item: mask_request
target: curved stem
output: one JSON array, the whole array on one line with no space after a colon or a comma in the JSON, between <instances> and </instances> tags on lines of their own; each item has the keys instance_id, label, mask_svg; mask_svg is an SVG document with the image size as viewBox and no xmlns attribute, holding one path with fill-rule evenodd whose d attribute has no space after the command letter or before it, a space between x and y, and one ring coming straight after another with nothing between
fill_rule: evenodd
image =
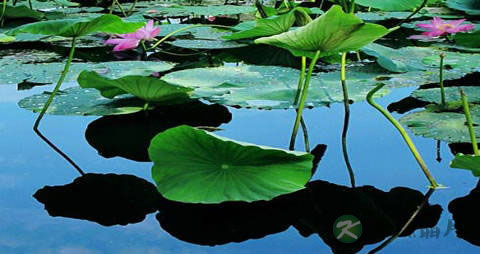
<instances>
[{"instance_id":1,"label":"curved stem","mask_svg":"<svg viewBox=\"0 0 480 254\"><path fill-rule=\"evenodd\" d=\"M440 83L439 81L441 93L441 103L442 107L445 107L446 105L445 93L444 86L443 76L444 62L445 54L444 53L440 54L440 66L439 75Z\"/></svg>"},{"instance_id":2,"label":"curved stem","mask_svg":"<svg viewBox=\"0 0 480 254\"><path fill-rule=\"evenodd\" d=\"M399 23L396 25L399 26L406 22L414 16L424 8L427 4L428 0L423 0L422 4L413 12L403 20Z\"/></svg>"},{"instance_id":3,"label":"curved stem","mask_svg":"<svg viewBox=\"0 0 480 254\"><path fill-rule=\"evenodd\" d=\"M134 0L134 1L127 13L128 16L130 16L134 10L138 0Z\"/></svg>"},{"instance_id":4,"label":"curved stem","mask_svg":"<svg viewBox=\"0 0 480 254\"><path fill-rule=\"evenodd\" d=\"M346 81L346 53L343 53L341 60L341 82L344 100L343 99L344 105L344 122L342 134L342 150L344 158L345 163L348 171L352 188L356 187L355 186L355 178L353 169L351 165L348 153L347 144L347 136L349 125L350 117L349 98L347 86Z\"/></svg>"},{"instance_id":5,"label":"curved stem","mask_svg":"<svg viewBox=\"0 0 480 254\"><path fill-rule=\"evenodd\" d=\"M84 173L79 166L44 136L41 133L38 128L41 121L53 100L55 96L58 92L69 70L74 55L76 38L74 36L72 39L71 47L68 58L60 77L56 84L56 85L50 96L45 104L42 109L34 124L33 128L34 132L52 148L58 153L66 160L82 175L84 175Z\"/></svg>"},{"instance_id":6,"label":"curved stem","mask_svg":"<svg viewBox=\"0 0 480 254\"><path fill-rule=\"evenodd\" d=\"M422 202L403 226L400 230L400 231L395 234L385 241L380 245L369 252L367 253L369 254L373 254L378 252L383 249L400 236L410 225L422 210L423 210L432 194L434 193L435 189L429 189L426 194Z\"/></svg>"},{"instance_id":7,"label":"curved stem","mask_svg":"<svg viewBox=\"0 0 480 254\"><path fill-rule=\"evenodd\" d=\"M470 138L471 138L472 146L474 153L475 157L480 155L476 138L475 132L473 128L473 123L468 103L468 100L466 95L463 90L464 89L459 88L459 91L461 95L461 99L464 110L465 115L469 132Z\"/></svg>"},{"instance_id":8,"label":"curved stem","mask_svg":"<svg viewBox=\"0 0 480 254\"><path fill-rule=\"evenodd\" d=\"M295 122L294 127L292 131L289 148L290 150L294 150L296 137L297 135L300 124L302 118L302 114L307 97L308 93L308 89L312 73L315 65L318 60L320 55L320 51L317 51L309 66L309 69L303 86L300 101L298 105L297 113Z\"/></svg>"},{"instance_id":9,"label":"curved stem","mask_svg":"<svg viewBox=\"0 0 480 254\"><path fill-rule=\"evenodd\" d=\"M431 174L426 164L417 149L413 142L406 131L401 125L390 113L377 103L373 99L373 95L382 88L386 84L380 84L370 91L367 96L367 102L372 106L382 113L394 126L400 133L404 140L407 144L409 148L423 172L431 184L430 188L437 188L441 186L437 183L434 178Z\"/></svg>"},{"instance_id":10,"label":"curved stem","mask_svg":"<svg viewBox=\"0 0 480 254\"><path fill-rule=\"evenodd\" d=\"M177 33L190 29L198 27L206 26L207 27L214 27L231 29L232 28L228 26L216 25L211 25L199 24L195 24L197 25L193 25L181 28L174 31L168 34L164 37L156 42L153 46L148 49L151 50L155 48L161 44L161 43Z\"/></svg>"},{"instance_id":11,"label":"curved stem","mask_svg":"<svg viewBox=\"0 0 480 254\"><path fill-rule=\"evenodd\" d=\"M2 13L0 17L0 27L3 27L4 23L5 13L6 12L7 0L3 0L2 11Z\"/></svg>"}]
</instances>

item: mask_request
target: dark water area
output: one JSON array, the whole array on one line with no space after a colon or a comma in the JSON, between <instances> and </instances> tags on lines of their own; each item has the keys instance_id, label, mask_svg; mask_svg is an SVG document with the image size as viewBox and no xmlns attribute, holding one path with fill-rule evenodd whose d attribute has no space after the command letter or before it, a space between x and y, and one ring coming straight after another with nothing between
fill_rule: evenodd
<instances>
[{"instance_id":1,"label":"dark water area","mask_svg":"<svg viewBox=\"0 0 480 254\"><path fill-rule=\"evenodd\" d=\"M104 174L125 174L138 177L129 179L145 188L131 184L132 192L122 191L98 194L115 197L135 195L135 189L145 191L145 199L160 202L160 213L146 209L148 214L142 222L142 214L126 226L119 225L107 226L87 220L49 216L43 205L32 196L45 186L59 186L71 183L79 174L35 135L31 128L36 115L17 106L17 102L24 97L51 89L50 85L17 92L16 86L0 86L0 249L0 253L77 254L116 253L174 254L191 253L332 253L332 248L338 253L366 253L380 244L382 240L396 231L422 201L422 194L428 193L428 183L401 137L381 115L365 102L353 103L348 141L351 160L359 188L355 190L347 188L350 182L342 154L340 138L343 121L343 106L339 104L308 110L304 114L312 147L324 143L327 147L308 189L270 201L251 204L224 204L208 207L183 205L148 196L150 185L143 180L153 183L150 174L152 162L140 162L118 157L104 158L87 142L86 131L103 123L96 117L46 116L40 128L48 138L76 161L87 173ZM447 144L442 142L440 146L441 163L437 161L437 141L411 135L438 182L449 187L433 192L425 213L420 215L411 235L398 238L379 253L478 253L478 233L464 231L463 237L469 239L471 243L458 237L452 224L456 221L458 227L478 224L476 216L466 213L461 200L457 201L455 221L448 207L452 200L468 195L478 183L470 172L448 168L453 156ZM216 134L240 141L287 149L295 114L294 110L278 110L268 111L227 108L232 115L231 121L220 125ZM365 228L365 239L370 237L365 246L338 244L329 232L329 221L344 211L360 211ZM113 217L128 213L108 204L96 203L95 193L87 188L84 193L89 193L92 203L74 191L64 204L82 204L86 210L95 211L92 218L111 213ZM377 101L383 106L407 97L414 88L397 89ZM479 211L478 202L472 197L466 210ZM297 149L303 149L302 138L298 138ZM142 161L142 155L130 153L133 158ZM109 121L112 126L121 125L122 121ZM95 141L109 134L99 132ZM109 187L99 181L96 186ZM225 116L226 110L216 113ZM188 107L183 114L188 115Z\"/></svg>"}]
</instances>

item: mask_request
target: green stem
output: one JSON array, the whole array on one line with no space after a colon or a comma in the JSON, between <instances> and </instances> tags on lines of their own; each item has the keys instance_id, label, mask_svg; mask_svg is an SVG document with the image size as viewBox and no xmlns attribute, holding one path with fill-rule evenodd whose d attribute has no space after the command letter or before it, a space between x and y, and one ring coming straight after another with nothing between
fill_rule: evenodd
<instances>
[{"instance_id":1,"label":"green stem","mask_svg":"<svg viewBox=\"0 0 480 254\"><path fill-rule=\"evenodd\" d=\"M360 62L362 61L362 59L359 51L356 51L357 61Z\"/></svg>"},{"instance_id":2,"label":"green stem","mask_svg":"<svg viewBox=\"0 0 480 254\"><path fill-rule=\"evenodd\" d=\"M349 98L347 86L346 81L346 53L343 53L341 60L341 82L344 100L343 99L344 105L344 122L342 134L342 148L344 159L349 175L352 188L356 187L355 186L355 178L353 169L351 165L348 153L347 144L347 137L349 125L350 117Z\"/></svg>"},{"instance_id":3,"label":"green stem","mask_svg":"<svg viewBox=\"0 0 480 254\"><path fill-rule=\"evenodd\" d=\"M3 0L2 11L2 13L0 17L0 27L3 27L4 23L5 13L6 12L7 0Z\"/></svg>"},{"instance_id":4,"label":"green stem","mask_svg":"<svg viewBox=\"0 0 480 254\"><path fill-rule=\"evenodd\" d=\"M351 0L350 4L350 8L349 12L351 13L355 13L355 0Z\"/></svg>"},{"instance_id":5,"label":"green stem","mask_svg":"<svg viewBox=\"0 0 480 254\"><path fill-rule=\"evenodd\" d=\"M441 93L441 104L445 109L446 103L445 95L444 84L443 76L444 62L445 54L443 53L441 54L440 55L440 68L439 75L440 83L439 81Z\"/></svg>"},{"instance_id":6,"label":"green stem","mask_svg":"<svg viewBox=\"0 0 480 254\"><path fill-rule=\"evenodd\" d=\"M28 0L28 4L30 9L33 10L32 1L30 0Z\"/></svg>"},{"instance_id":7,"label":"green stem","mask_svg":"<svg viewBox=\"0 0 480 254\"><path fill-rule=\"evenodd\" d=\"M124 17L127 17L127 15L125 11L118 0L115 0L116 3L121 12Z\"/></svg>"},{"instance_id":8,"label":"green stem","mask_svg":"<svg viewBox=\"0 0 480 254\"><path fill-rule=\"evenodd\" d=\"M168 34L164 37L156 42L149 50L151 50L155 48L161 44L162 42L166 40L170 37L182 31L194 28L203 26L212 27L225 28L230 29L232 28L228 26L216 25L211 25L199 24L195 24L197 25L193 25L186 27L181 28L174 31Z\"/></svg>"},{"instance_id":9,"label":"green stem","mask_svg":"<svg viewBox=\"0 0 480 254\"><path fill-rule=\"evenodd\" d=\"M127 13L129 17L131 15L134 10L138 0L134 0L134 1Z\"/></svg>"},{"instance_id":10,"label":"green stem","mask_svg":"<svg viewBox=\"0 0 480 254\"><path fill-rule=\"evenodd\" d=\"M309 66L309 69L303 86L300 101L298 105L297 113L295 122L290 141L289 149L294 151L296 137L298 132L299 126L302 118L302 114L307 97L308 93L308 89L312 73L315 65L318 60L320 55L320 51L317 51Z\"/></svg>"},{"instance_id":11,"label":"green stem","mask_svg":"<svg viewBox=\"0 0 480 254\"><path fill-rule=\"evenodd\" d=\"M296 106L298 103L302 90L302 86L303 86L306 69L306 57L304 56L302 56L301 65L301 71L299 80L297 88L297 91L293 105Z\"/></svg>"},{"instance_id":12,"label":"green stem","mask_svg":"<svg viewBox=\"0 0 480 254\"><path fill-rule=\"evenodd\" d=\"M473 128L473 123L468 103L468 100L466 95L463 90L464 89L459 88L459 90L461 97L463 107L466 118L468 128L471 140L474 153L475 157L480 155L476 138L475 132Z\"/></svg>"},{"instance_id":13,"label":"green stem","mask_svg":"<svg viewBox=\"0 0 480 254\"><path fill-rule=\"evenodd\" d=\"M422 4L408 16L403 20L399 23L398 24L397 26L399 26L406 22L422 10L427 4L428 0L423 0Z\"/></svg>"},{"instance_id":14,"label":"green stem","mask_svg":"<svg viewBox=\"0 0 480 254\"><path fill-rule=\"evenodd\" d=\"M149 102L145 102L143 109L145 111L147 111L149 107Z\"/></svg>"},{"instance_id":15,"label":"green stem","mask_svg":"<svg viewBox=\"0 0 480 254\"><path fill-rule=\"evenodd\" d=\"M426 164L415 146L413 142L406 131L401 125L390 113L377 103L373 99L373 95L381 89L386 84L380 84L370 91L367 96L367 102L372 106L382 113L395 127L400 133L416 160L425 175L430 182L432 188L437 188L441 186L437 183L434 178L431 174Z\"/></svg>"},{"instance_id":16,"label":"green stem","mask_svg":"<svg viewBox=\"0 0 480 254\"><path fill-rule=\"evenodd\" d=\"M82 176L84 173L79 166L64 153L51 142L40 132L38 128L41 121L53 100L55 96L58 92L69 70L74 55L76 38L73 36L70 52L66 63L59 79L55 87L47 101L43 107L39 115L34 124L33 128L34 132L52 148L71 164Z\"/></svg>"}]
</instances>

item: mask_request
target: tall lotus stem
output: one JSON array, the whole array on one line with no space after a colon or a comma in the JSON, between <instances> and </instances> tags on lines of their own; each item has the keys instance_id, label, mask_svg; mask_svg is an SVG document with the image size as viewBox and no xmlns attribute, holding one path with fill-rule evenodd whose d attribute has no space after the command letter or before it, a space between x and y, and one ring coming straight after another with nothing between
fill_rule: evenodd
<instances>
[{"instance_id":1,"label":"tall lotus stem","mask_svg":"<svg viewBox=\"0 0 480 254\"><path fill-rule=\"evenodd\" d=\"M4 23L5 13L6 12L7 0L3 0L2 11L2 13L0 17L0 27L3 27Z\"/></svg>"},{"instance_id":2,"label":"tall lotus stem","mask_svg":"<svg viewBox=\"0 0 480 254\"><path fill-rule=\"evenodd\" d=\"M130 16L134 10L138 0L134 0L134 1L127 13L128 16Z\"/></svg>"},{"instance_id":3,"label":"tall lotus stem","mask_svg":"<svg viewBox=\"0 0 480 254\"><path fill-rule=\"evenodd\" d=\"M303 56L301 60L301 71L299 80L297 88L297 92L295 97L293 105L295 106L297 105L300 98L300 96L302 92L302 87L304 83L305 74L306 70L306 57Z\"/></svg>"},{"instance_id":4,"label":"tall lotus stem","mask_svg":"<svg viewBox=\"0 0 480 254\"><path fill-rule=\"evenodd\" d=\"M465 115L469 132L469 133L471 140L474 153L475 156L480 156L480 153L478 148L478 144L477 144L475 132L473 128L473 123L472 118L469 107L467 97L463 90L464 89L459 88L460 96L461 94L461 99Z\"/></svg>"},{"instance_id":5,"label":"tall lotus stem","mask_svg":"<svg viewBox=\"0 0 480 254\"><path fill-rule=\"evenodd\" d=\"M350 178L351 186L355 188L355 178L353 169L351 165L348 153L347 144L347 136L350 118L349 98L347 85L346 82L346 54L348 53L343 53L341 60L341 82L344 100L344 122L342 134L342 148L344 159Z\"/></svg>"},{"instance_id":6,"label":"tall lotus stem","mask_svg":"<svg viewBox=\"0 0 480 254\"><path fill-rule=\"evenodd\" d=\"M441 103L442 107L444 107L446 106L446 102L444 86L443 73L444 66L444 62L445 54L443 53L441 54L440 55L440 67L439 75L440 83L439 81L440 86L441 96Z\"/></svg>"},{"instance_id":7,"label":"tall lotus stem","mask_svg":"<svg viewBox=\"0 0 480 254\"><path fill-rule=\"evenodd\" d=\"M296 118L293 130L292 131L289 148L290 150L294 150L296 137L297 135L300 124L302 118L302 114L307 97L308 93L308 89L312 73L315 65L318 60L320 55L320 51L317 51L314 57L310 63L308 72L304 82L301 95L300 100L298 105Z\"/></svg>"},{"instance_id":8,"label":"tall lotus stem","mask_svg":"<svg viewBox=\"0 0 480 254\"><path fill-rule=\"evenodd\" d=\"M355 0L351 0L350 4L350 8L349 12L352 13L356 12L355 11Z\"/></svg>"},{"instance_id":9,"label":"tall lotus stem","mask_svg":"<svg viewBox=\"0 0 480 254\"><path fill-rule=\"evenodd\" d=\"M55 96L58 92L69 70L74 55L76 38L73 36L69 54L68 58L60 77L56 84L55 88L51 93L47 101L43 107L41 111L34 124L33 129L35 133L51 147L58 153L66 160L82 175L84 175L84 173L79 166L64 153L51 142L40 132L38 128L41 121L53 100Z\"/></svg>"},{"instance_id":10,"label":"tall lotus stem","mask_svg":"<svg viewBox=\"0 0 480 254\"><path fill-rule=\"evenodd\" d=\"M409 20L418 13L427 5L428 1L429 0L423 0L422 4L416 9L408 16L403 20L399 23L396 25L399 26L408 21Z\"/></svg>"},{"instance_id":11,"label":"tall lotus stem","mask_svg":"<svg viewBox=\"0 0 480 254\"><path fill-rule=\"evenodd\" d=\"M384 87L385 84L379 84L367 94L367 102L372 106L382 113L394 126L400 133L422 170L425 175L431 184L429 188L436 188L441 187L436 181L430 172L426 164L417 149L413 142L406 131L396 119L386 110L380 105L376 103L373 99L374 94Z\"/></svg>"}]
</instances>

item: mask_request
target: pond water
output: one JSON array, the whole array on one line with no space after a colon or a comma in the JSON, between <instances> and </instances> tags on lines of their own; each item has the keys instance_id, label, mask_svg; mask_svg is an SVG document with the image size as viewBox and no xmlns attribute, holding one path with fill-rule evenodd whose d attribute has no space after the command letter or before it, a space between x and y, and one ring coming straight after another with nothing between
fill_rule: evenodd
<instances>
[{"instance_id":1,"label":"pond water","mask_svg":"<svg viewBox=\"0 0 480 254\"><path fill-rule=\"evenodd\" d=\"M148 214L145 220L124 226L105 226L86 220L49 216L43 205L31 195L45 186L67 185L80 175L75 170L35 135L31 128L36 115L17 106L19 99L53 88L49 86L36 87L30 90L17 91L15 85L0 86L0 168L0 227L0 254L29 253L45 254L54 253L85 254L108 253L150 253L155 254L176 253L332 253L332 248L317 235L304 228L302 236L297 229L302 226L288 224L256 236L261 239L250 239L249 233L263 230L265 219L279 217L286 213L306 213L301 206L287 205L269 206L263 210L248 207L237 213L231 210L211 209L199 217L199 211L190 207L174 209L168 215L168 206L165 215L174 219L164 218L163 224L168 230L162 229L155 217L156 212ZM426 180L401 137L381 115L365 102L352 104L352 115L348 139L350 155L358 186L370 185L381 191L387 191L396 187L404 187L424 193L428 190ZM319 182L316 193L318 212L309 218L317 222L302 222L306 225L314 225L318 229L326 228L322 234L338 253L366 253L377 246L389 233L382 235L363 247L359 246L350 251L347 244L332 243L329 233L330 225L322 225L324 217L344 215L335 213L341 207L350 207L352 211L361 210L370 213L371 220L375 220L381 210L378 203L366 210L363 203L342 186L348 186L350 181L343 160L340 138L343 121L343 105L334 103L330 108L322 107L306 111L304 115L309 133L311 146L323 144L328 146L312 180L323 180L335 185ZM447 208L452 200L467 195L478 183L469 171L451 169L448 164L453 157L446 143L440 143L441 162L437 162L437 141L411 135L438 182L450 187L435 191L429 200L430 205L440 205L443 210L437 222L438 207L422 217L434 227L425 229L420 226L412 235L397 239L384 249L382 253L478 253L478 247L458 237L455 232L452 215ZM118 157L105 159L86 141L85 134L88 125L100 117L69 117L47 115L40 128L48 138L70 156L88 173L104 174L109 173L134 175L153 183L150 174L152 162L138 162ZM278 110L268 111L228 108L232 115L232 120L221 125L218 134L237 140L287 149L291 130L295 117L294 110ZM403 199L388 195L383 202L390 202L391 213L402 213L402 208L412 206L406 193ZM395 89L389 96L377 100L384 106L408 96L415 88ZM191 243L199 242L203 232L210 243L218 241L225 244L210 246ZM365 224L364 232L382 231L381 223ZM239 234L242 242L229 242L229 235ZM221 230L214 239L211 228L222 228L218 223L227 225ZM475 224L478 218L462 218ZM207 219L210 213L224 215ZM466 236L478 241L478 234ZM299 137L297 147L304 147ZM176 238L167 231L181 237L183 241ZM237 229L228 227L236 222ZM250 220L256 222L238 225ZM127 211L116 211L121 214ZM98 213L102 213L100 205Z\"/></svg>"}]
</instances>

